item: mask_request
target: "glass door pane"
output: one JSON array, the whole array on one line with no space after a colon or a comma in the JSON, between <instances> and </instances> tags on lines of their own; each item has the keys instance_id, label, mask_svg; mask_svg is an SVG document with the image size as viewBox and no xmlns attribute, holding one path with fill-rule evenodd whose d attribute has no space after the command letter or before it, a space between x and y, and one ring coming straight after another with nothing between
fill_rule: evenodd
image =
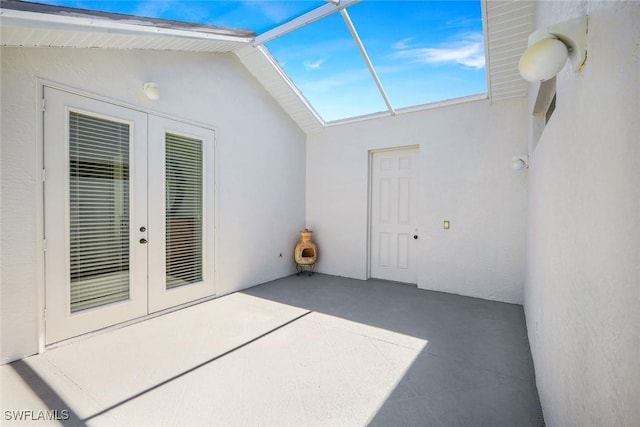
<instances>
[{"instance_id":1,"label":"glass door pane","mask_svg":"<svg viewBox=\"0 0 640 427\"><path fill-rule=\"evenodd\" d=\"M149 140L150 148L148 153L149 179L148 197L149 203L149 268L148 275L149 309L151 313L214 295L215 291L214 281L215 243L214 195L215 189L214 134L212 130L165 118L149 115Z\"/></svg>"},{"instance_id":2,"label":"glass door pane","mask_svg":"<svg viewBox=\"0 0 640 427\"><path fill-rule=\"evenodd\" d=\"M47 175L44 181L44 205L46 333L45 342L49 344L136 318L147 314L148 247L141 229L147 226L147 115L141 112L45 86L44 93L47 107L44 113L44 167Z\"/></svg>"},{"instance_id":3,"label":"glass door pane","mask_svg":"<svg viewBox=\"0 0 640 427\"><path fill-rule=\"evenodd\" d=\"M70 249L70 309L71 313L129 299L129 153L130 131L128 124L111 121L70 111L69 120L69 157Z\"/></svg>"},{"instance_id":4,"label":"glass door pane","mask_svg":"<svg viewBox=\"0 0 640 427\"><path fill-rule=\"evenodd\" d=\"M203 226L202 222L203 216L203 153L201 140L186 137L167 133L165 139L165 160L166 166L165 188L166 238L166 288L169 289L203 281L203 247L202 234Z\"/></svg>"}]
</instances>

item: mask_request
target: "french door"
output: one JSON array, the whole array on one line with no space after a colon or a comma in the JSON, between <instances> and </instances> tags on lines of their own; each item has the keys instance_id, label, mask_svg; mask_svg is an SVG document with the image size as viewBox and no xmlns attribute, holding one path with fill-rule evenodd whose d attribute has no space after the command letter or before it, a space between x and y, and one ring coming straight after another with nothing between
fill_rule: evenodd
<instances>
[{"instance_id":1,"label":"french door","mask_svg":"<svg viewBox=\"0 0 640 427\"><path fill-rule=\"evenodd\" d=\"M213 131L62 91L45 87L44 140L44 160L45 172L44 195L46 294L46 344L52 343L214 294L214 204L213 170L214 138Z\"/></svg>"}]
</instances>

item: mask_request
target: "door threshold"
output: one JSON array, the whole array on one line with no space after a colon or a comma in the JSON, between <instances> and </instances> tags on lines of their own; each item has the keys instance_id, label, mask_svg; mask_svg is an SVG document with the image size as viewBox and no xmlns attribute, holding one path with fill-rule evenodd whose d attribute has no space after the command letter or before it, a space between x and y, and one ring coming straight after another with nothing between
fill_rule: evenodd
<instances>
[{"instance_id":1,"label":"door threshold","mask_svg":"<svg viewBox=\"0 0 640 427\"><path fill-rule=\"evenodd\" d=\"M411 287L416 288L418 288L417 283L413 283L396 281L386 279L374 278L372 277L367 279L369 281L376 281L388 284L398 285Z\"/></svg>"},{"instance_id":2,"label":"door threshold","mask_svg":"<svg viewBox=\"0 0 640 427\"><path fill-rule=\"evenodd\" d=\"M43 351L38 353L41 354L49 350L53 349L94 337L102 334L107 333L135 324L168 314L216 299L219 296L213 295L207 297L192 301L152 313L139 317L122 322L100 329L46 345Z\"/></svg>"}]
</instances>

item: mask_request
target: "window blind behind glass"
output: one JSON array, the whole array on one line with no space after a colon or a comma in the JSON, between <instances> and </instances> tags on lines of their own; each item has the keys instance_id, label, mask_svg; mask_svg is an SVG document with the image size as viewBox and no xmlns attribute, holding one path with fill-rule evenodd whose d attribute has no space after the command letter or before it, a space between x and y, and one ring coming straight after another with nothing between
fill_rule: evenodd
<instances>
[{"instance_id":1,"label":"window blind behind glass","mask_svg":"<svg viewBox=\"0 0 640 427\"><path fill-rule=\"evenodd\" d=\"M203 216L203 144L201 140L186 137L167 133L165 139L166 161L166 194L165 198L166 220L166 288L168 289L203 281L203 245L202 236L203 226L202 222Z\"/></svg>"},{"instance_id":2,"label":"window blind behind glass","mask_svg":"<svg viewBox=\"0 0 640 427\"><path fill-rule=\"evenodd\" d=\"M71 308L72 313L128 299L129 293L129 125L77 113L71 111L69 128L70 194L70 252Z\"/></svg>"}]
</instances>

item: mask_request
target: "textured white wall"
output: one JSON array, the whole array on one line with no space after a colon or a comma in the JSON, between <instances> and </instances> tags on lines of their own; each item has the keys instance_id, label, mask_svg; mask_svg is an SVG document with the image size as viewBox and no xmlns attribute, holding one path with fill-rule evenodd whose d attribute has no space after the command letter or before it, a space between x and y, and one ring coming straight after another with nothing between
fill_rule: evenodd
<instances>
[{"instance_id":1,"label":"textured white wall","mask_svg":"<svg viewBox=\"0 0 640 427\"><path fill-rule=\"evenodd\" d=\"M313 230L319 247L318 271L361 279L367 276L368 150L419 144L419 247L418 287L514 303L522 303L525 266L526 171L513 171L510 167L511 157L526 153L526 100L512 100L491 104L487 101L478 101L384 118L356 122L328 128L321 133L310 135L307 140L307 226ZM442 228L442 220L451 220L451 229L447 231Z\"/></svg>"},{"instance_id":2,"label":"textured white wall","mask_svg":"<svg viewBox=\"0 0 640 427\"><path fill-rule=\"evenodd\" d=\"M42 285L38 229L37 117L39 113L37 77L49 80L147 109L203 123L216 128L218 176L219 273L218 294L224 294L295 272L292 253L300 229L304 227L305 159L305 136L233 55L91 49L50 49L2 48L2 106L2 212L1 319L2 325L1 362L35 353L38 349L38 287ZM141 93L143 81L156 81L161 87L161 99L156 102L148 101Z\"/></svg>"},{"instance_id":3,"label":"textured white wall","mask_svg":"<svg viewBox=\"0 0 640 427\"><path fill-rule=\"evenodd\" d=\"M540 399L548 426L640 426L640 238L640 2L563 1L538 3L538 28L583 15L589 14L588 58L583 71L574 74L567 65L557 78L557 108L543 133L533 154L529 176L527 275L525 290L525 310ZM534 85L531 92L534 98L537 89Z\"/></svg>"}]
</instances>

